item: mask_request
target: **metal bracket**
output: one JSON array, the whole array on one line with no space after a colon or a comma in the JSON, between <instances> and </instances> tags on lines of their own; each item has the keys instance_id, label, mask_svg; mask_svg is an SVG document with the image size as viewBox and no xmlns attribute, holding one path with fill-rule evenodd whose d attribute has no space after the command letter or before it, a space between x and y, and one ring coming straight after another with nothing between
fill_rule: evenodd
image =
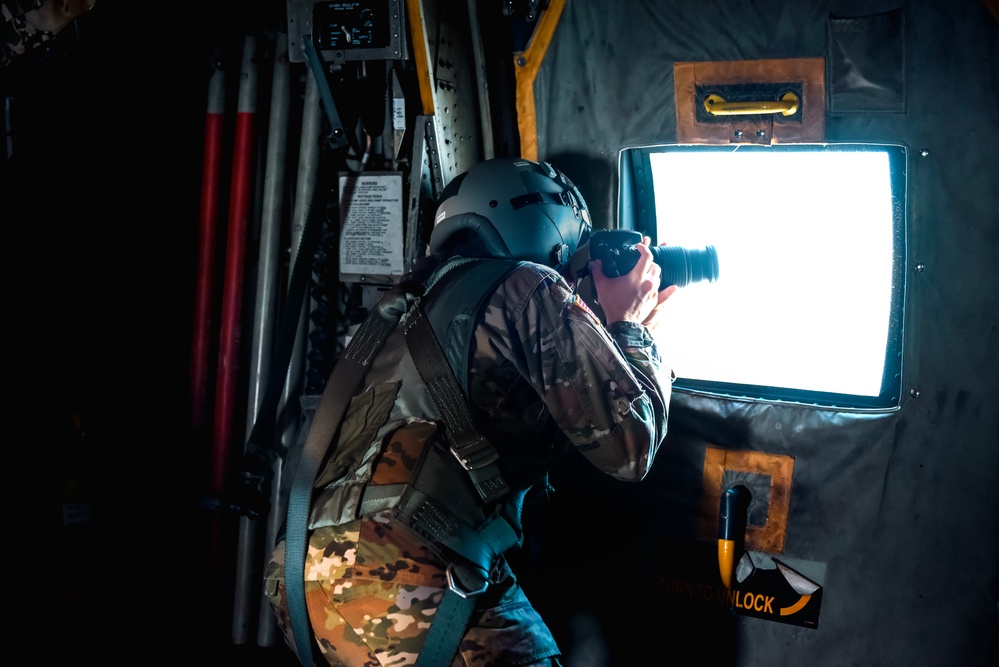
<instances>
[{"instance_id":1,"label":"metal bracket","mask_svg":"<svg viewBox=\"0 0 999 667\"><path fill-rule=\"evenodd\" d=\"M325 110L331 126L331 131L328 142L332 148L337 149L348 145L348 138L339 116L322 62L312 43L311 36L305 35L305 51L308 58L308 63L312 71Z\"/></svg>"}]
</instances>

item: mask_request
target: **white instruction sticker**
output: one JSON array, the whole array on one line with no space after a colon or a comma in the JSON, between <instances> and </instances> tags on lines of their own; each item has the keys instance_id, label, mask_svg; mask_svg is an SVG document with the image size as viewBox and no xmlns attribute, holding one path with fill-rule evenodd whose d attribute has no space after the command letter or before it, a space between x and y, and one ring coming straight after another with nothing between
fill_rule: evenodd
<instances>
[{"instance_id":1,"label":"white instruction sticker","mask_svg":"<svg viewBox=\"0 0 999 667\"><path fill-rule=\"evenodd\" d=\"M339 180L341 221L342 229L340 243L340 275L349 274L384 276L397 276L403 274L403 200L401 172L341 175Z\"/></svg>"}]
</instances>

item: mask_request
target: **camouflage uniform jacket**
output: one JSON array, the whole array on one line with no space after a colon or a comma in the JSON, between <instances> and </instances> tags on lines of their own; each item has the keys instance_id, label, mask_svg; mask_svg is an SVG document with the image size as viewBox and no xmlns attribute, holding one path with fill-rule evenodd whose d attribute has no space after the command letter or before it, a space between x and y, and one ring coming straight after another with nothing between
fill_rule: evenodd
<instances>
[{"instance_id":1,"label":"camouflage uniform jacket","mask_svg":"<svg viewBox=\"0 0 999 667\"><path fill-rule=\"evenodd\" d=\"M547 473L552 457L565 447L574 446L597 468L619 480L637 481L644 478L665 435L671 376L645 326L618 322L606 329L557 272L530 262L513 271L495 290L473 335L466 390L475 424L499 452L501 468L512 491L503 511L519 532L524 494ZM431 479L457 475L461 483L422 489L471 525L485 515L461 468L450 454L426 445L435 439L437 415L411 357L400 326L391 334L369 369L361 392L353 397L330 455L317 477L309 524L310 535L306 565L306 596L311 620L321 652L332 665L413 664L444 588L448 554L396 521L390 511L366 515L361 504L368 486L414 482L410 474L419 461L434 467ZM499 563L493 578L499 585L464 638L455 665L529 664L559 655L554 640L504 565ZM289 645L294 649L282 590L283 547L278 545L268 569L268 592Z\"/></svg>"}]
</instances>

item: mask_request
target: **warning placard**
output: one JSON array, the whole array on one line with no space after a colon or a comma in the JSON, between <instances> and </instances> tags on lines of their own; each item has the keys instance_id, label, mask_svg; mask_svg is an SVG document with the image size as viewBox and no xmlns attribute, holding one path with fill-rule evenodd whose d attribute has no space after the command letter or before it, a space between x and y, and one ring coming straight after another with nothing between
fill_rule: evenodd
<instances>
[{"instance_id":1,"label":"warning placard","mask_svg":"<svg viewBox=\"0 0 999 667\"><path fill-rule=\"evenodd\" d=\"M403 192L402 172L372 173L341 175L339 180L341 223L339 261L341 281L362 282L390 283L404 272Z\"/></svg>"},{"instance_id":2,"label":"warning placard","mask_svg":"<svg viewBox=\"0 0 999 667\"><path fill-rule=\"evenodd\" d=\"M672 567L660 574L658 585L660 595L680 609L704 606L727 607L739 614L815 629L818 625L823 593L822 584L811 576L806 576L778 558L755 552L748 554L740 561L737 581L730 588L723 585L718 573L717 551L709 543L670 546ZM824 572L824 565L802 561L795 563L798 568ZM678 558L682 549L686 558Z\"/></svg>"}]
</instances>

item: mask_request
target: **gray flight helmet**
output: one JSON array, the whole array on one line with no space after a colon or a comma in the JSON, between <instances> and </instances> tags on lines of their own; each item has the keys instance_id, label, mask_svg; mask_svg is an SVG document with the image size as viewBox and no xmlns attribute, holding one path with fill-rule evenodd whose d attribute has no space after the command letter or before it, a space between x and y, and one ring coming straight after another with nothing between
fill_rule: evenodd
<instances>
[{"instance_id":1,"label":"gray flight helmet","mask_svg":"<svg viewBox=\"0 0 999 667\"><path fill-rule=\"evenodd\" d=\"M444 251L449 240L457 233L466 230L478 236L489 256L530 261L546 265L561 271L567 266L573 254L588 241L592 226L586 203L578 189L567 176L548 163L516 158L496 158L481 162L454 178L439 197L434 229L429 242L430 252L437 253Z\"/></svg>"}]
</instances>

